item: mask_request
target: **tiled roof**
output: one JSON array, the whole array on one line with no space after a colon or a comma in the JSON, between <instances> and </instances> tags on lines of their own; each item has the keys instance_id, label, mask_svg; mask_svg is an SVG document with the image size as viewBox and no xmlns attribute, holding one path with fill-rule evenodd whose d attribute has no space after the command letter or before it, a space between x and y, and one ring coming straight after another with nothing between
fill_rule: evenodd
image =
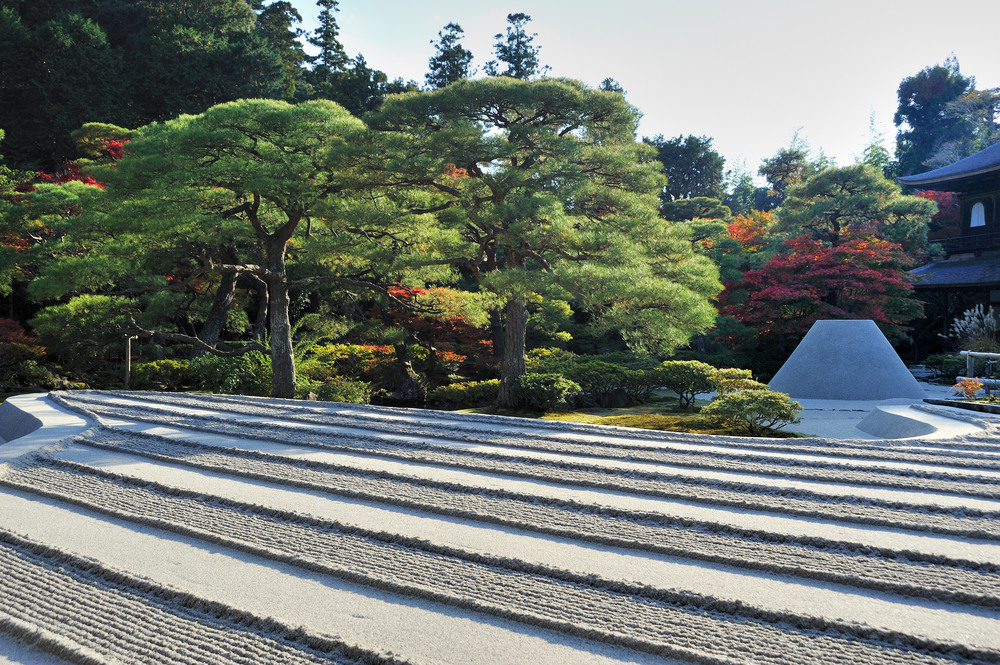
<instances>
[{"instance_id":1,"label":"tiled roof","mask_svg":"<svg viewBox=\"0 0 1000 665\"><path fill-rule=\"evenodd\" d=\"M947 287L1000 285L1000 256L982 256L934 262L909 271L916 278L915 283L916 288L930 288Z\"/></svg>"},{"instance_id":2,"label":"tiled roof","mask_svg":"<svg viewBox=\"0 0 1000 665\"><path fill-rule=\"evenodd\" d=\"M958 181L995 172L1000 178L1000 142L977 153L946 166L922 173L898 178L899 183L910 186L919 186L942 185L946 183Z\"/></svg>"}]
</instances>

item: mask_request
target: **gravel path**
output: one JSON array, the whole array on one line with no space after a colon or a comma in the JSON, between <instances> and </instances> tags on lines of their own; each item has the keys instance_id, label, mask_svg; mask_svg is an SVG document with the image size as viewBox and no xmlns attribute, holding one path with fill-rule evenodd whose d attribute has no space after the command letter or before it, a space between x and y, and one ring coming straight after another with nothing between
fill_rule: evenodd
<instances>
[{"instance_id":1,"label":"gravel path","mask_svg":"<svg viewBox=\"0 0 1000 665\"><path fill-rule=\"evenodd\" d=\"M0 495L27 499L163 536L166 561L174 538L341 585L394 596L444 616L472 617L460 639L483 645L479 662L502 662L504 646L479 637L499 627L528 635L564 635L575 662L808 663L1000 663L1000 450L987 439L880 442L719 438L414 411L214 396L76 392L58 394L55 401L91 418L96 425L80 436L0 465ZM446 662L450 658L394 642L376 617L343 639L319 619L300 625L202 591L176 588L176 577L127 571L75 548L17 535L0 521L0 571L11 583L0 591L0 631L27 639L34 624L38 646L72 662ZM187 651L187 644L220 646L209 656L191 646L189 661L165 656L163 649ZM151 626L147 632L124 629L131 621ZM526 651L521 662L543 662ZM121 616L105 612L117 602Z\"/></svg>"}]
</instances>

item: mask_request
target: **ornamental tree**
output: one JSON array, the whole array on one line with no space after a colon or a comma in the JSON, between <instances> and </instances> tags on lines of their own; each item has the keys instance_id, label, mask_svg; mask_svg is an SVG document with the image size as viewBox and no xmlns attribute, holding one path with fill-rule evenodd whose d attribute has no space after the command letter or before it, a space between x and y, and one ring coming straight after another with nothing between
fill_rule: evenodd
<instances>
[{"instance_id":1,"label":"ornamental tree","mask_svg":"<svg viewBox=\"0 0 1000 665\"><path fill-rule=\"evenodd\" d=\"M737 303L733 297L726 300L720 312L756 329L763 337L799 339L818 319L872 319L891 340L903 338L902 324L921 316L921 305L910 297L912 286L906 279L904 270L910 263L899 244L877 239L851 239L832 247L805 235L785 243L786 252L773 257L764 267L744 273L745 299Z\"/></svg>"},{"instance_id":2,"label":"ornamental tree","mask_svg":"<svg viewBox=\"0 0 1000 665\"><path fill-rule=\"evenodd\" d=\"M67 284L66 275L73 275L72 288L113 294L123 286L164 286L170 281L158 256L174 261L183 281L248 276L265 284L274 397L292 397L295 387L289 290L331 283L344 288L374 288L378 279L372 267L386 265L402 250L405 237L423 238L427 232L401 229L408 217L389 214L387 197L359 197L371 188L365 125L333 102L318 100L295 105L271 100L243 100L215 106L206 112L140 128L128 146L129 155L116 164L95 169L95 176L107 183L106 191L89 206L83 220L66 230L69 246L94 250L64 257L47 268L48 284ZM163 333L160 338L188 343L220 355L225 354L192 335ZM263 348L255 342L229 354ZM111 259L124 256L134 269Z\"/></svg>"},{"instance_id":3,"label":"ornamental tree","mask_svg":"<svg viewBox=\"0 0 1000 665\"><path fill-rule=\"evenodd\" d=\"M915 257L921 255L925 248L928 222L936 209L934 203L920 197L903 195L898 185L886 179L878 169L865 164L855 164L851 166L827 169L788 189L786 199L776 214L778 229L793 237L805 231L813 238L834 246L859 238L878 238L899 244L905 252Z\"/></svg>"},{"instance_id":4,"label":"ornamental tree","mask_svg":"<svg viewBox=\"0 0 1000 665\"><path fill-rule=\"evenodd\" d=\"M496 315L502 331L503 353L500 404L510 405L514 380L525 373L525 335L529 307L544 300L572 302L589 312L596 327L617 329L633 346L670 350L711 325L715 313L708 300L721 288L711 261L694 253L685 225L668 223L657 215L658 194L664 184L652 148L634 140L638 114L620 94L598 91L570 79L519 80L508 78L464 80L435 91L391 96L372 120L376 126L389 131L400 159L387 167L397 183L433 193L424 210L434 212L449 235L440 246L441 262L460 270L502 303Z\"/></svg>"}]
</instances>

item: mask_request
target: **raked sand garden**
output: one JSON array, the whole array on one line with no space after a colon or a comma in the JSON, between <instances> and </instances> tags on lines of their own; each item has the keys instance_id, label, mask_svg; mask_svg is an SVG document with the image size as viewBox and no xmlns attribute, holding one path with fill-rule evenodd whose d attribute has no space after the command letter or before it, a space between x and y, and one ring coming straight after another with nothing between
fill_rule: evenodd
<instances>
[{"instance_id":1,"label":"raked sand garden","mask_svg":"<svg viewBox=\"0 0 1000 665\"><path fill-rule=\"evenodd\" d=\"M700 436L439 412L224 396L80 391L13 400L49 425L0 446L0 663L572 663L1000 663L1000 448L995 421L984 419L960 437L895 439L762 439ZM0 418L32 420L7 403Z\"/></svg>"}]
</instances>

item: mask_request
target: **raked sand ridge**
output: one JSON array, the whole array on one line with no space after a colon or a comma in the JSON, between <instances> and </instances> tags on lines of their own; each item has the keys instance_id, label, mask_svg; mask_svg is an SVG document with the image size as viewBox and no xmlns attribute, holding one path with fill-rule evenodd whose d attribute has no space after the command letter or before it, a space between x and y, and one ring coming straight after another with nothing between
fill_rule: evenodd
<instances>
[{"instance_id":1,"label":"raked sand ridge","mask_svg":"<svg viewBox=\"0 0 1000 665\"><path fill-rule=\"evenodd\" d=\"M856 440L713 437L411 410L221 396L84 391L18 399L0 408L0 418L30 433L0 447L0 663L998 663L1000 659L1000 455L995 422L983 418L956 437ZM32 432L32 417L48 425Z\"/></svg>"}]
</instances>

